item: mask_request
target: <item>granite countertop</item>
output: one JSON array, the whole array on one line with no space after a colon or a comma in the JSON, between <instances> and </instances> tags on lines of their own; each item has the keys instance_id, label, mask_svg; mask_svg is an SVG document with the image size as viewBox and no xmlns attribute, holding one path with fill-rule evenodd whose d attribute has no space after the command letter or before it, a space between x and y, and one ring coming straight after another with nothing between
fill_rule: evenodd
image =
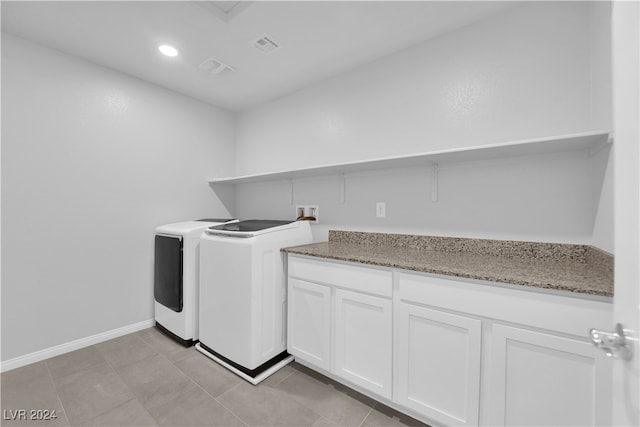
<instances>
[{"instance_id":1,"label":"granite countertop","mask_svg":"<svg viewBox=\"0 0 640 427\"><path fill-rule=\"evenodd\" d=\"M329 241L282 249L287 253L437 274L509 284L609 297L613 297L613 256L607 253L586 245L555 244L545 243L456 238L342 231L330 230Z\"/></svg>"}]
</instances>

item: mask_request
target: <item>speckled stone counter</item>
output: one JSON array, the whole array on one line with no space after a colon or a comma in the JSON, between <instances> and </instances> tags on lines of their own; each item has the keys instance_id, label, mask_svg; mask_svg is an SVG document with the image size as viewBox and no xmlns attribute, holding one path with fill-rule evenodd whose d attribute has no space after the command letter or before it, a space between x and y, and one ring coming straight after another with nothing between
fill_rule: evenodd
<instances>
[{"instance_id":1,"label":"speckled stone counter","mask_svg":"<svg viewBox=\"0 0 640 427\"><path fill-rule=\"evenodd\" d=\"M328 233L330 241L282 249L288 253L402 269L479 280L609 297L613 297L613 256L590 246L581 245L441 237L341 231L332 230Z\"/></svg>"}]
</instances>

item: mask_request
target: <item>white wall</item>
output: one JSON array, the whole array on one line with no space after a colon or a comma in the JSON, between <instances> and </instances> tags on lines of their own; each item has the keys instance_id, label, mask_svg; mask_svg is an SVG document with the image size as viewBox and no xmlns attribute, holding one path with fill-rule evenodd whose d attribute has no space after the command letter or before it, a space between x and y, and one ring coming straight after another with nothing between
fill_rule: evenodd
<instances>
[{"instance_id":1,"label":"white wall","mask_svg":"<svg viewBox=\"0 0 640 427\"><path fill-rule=\"evenodd\" d=\"M320 206L320 223L313 226L315 240L326 240L328 229L368 230L417 234L559 242L588 243L590 230L593 225L593 193L590 185L591 159L584 152L579 154L565 153L514 158L507 160L481 161L439 165L438 202L431 202L431 167L398 169L348 175L346 179L346 201L341 203L341 177L329 177L301 179L294 181L294 204L311 204ZM269 183L237 185L238 212L243 217L292 218L296 210L289 203L290 190L288 182L269 182ZM375 204L381 201L386 202L386 218L375 218Z\"/></svg>"},{"instance_id":2,"label":"white wall","mask_svg":"<svg viewBox=\"0 0 640 427\"><path fill-rule=\"evenodd\" d=\"M591 111L593 123L611 123L610 127L613 128L612 71L612 47L611 22L612 14L610 2L590 2L589 7L590 42L591 48ZM596 213L592 236L592 244L611 253L614 253L614 206L613 195L614 191L613 180L613 155L607 150L597 154L594 158L594 170L592 175Z\"/></svg>"},{"instance_id":3,"label":"white wall","mask_svg":"<svg viewBox=\"0 0 640 427\"><path fill-rule=\"evenodd\" d=\"M236 173L240 175L509 141L611 128L610 105L603 106L610 95L610 85L601 84L607 77L607 67L594 59L606 57L608 45L599 38L607 32L608 19L588 3L574 2L529 2L489 19L442 36L243 113L238 117ZM553 241L591 242L598 208L602 187L602 176L593 178L606 153L593 160L580 153L574 156L520 159L444 167L441 173L442 198L435 204L426 201L425 189L430 185L428 171L396 171L383 178L349 179L348 192L358 194L343 205L334 205L340 192L320 179L296 183L295 203L319 203L323 223L413 231L449 235ZM238 216L291 216L286 183L238 185ZM604 249L612 250L612 222L604 206L597 229ZM389 216L383 221L375 219L373 205L385 197ZM594 102L605 101L596 108ZM265 201L258 206L256 198Z\"/></svg>"},{"instance_id":4,"label":"white wall","mask_svg":"<svg viewBox=\"0 0 640 427\"><path fill-rule=\"evenodd\" d=\"M229 215L229 211L207 185L207 178L232 173L234 126L234 114L113 71L3 33L2 46L2 361L152 318L152 272L153 230L157 225L201 217ZM226 206L235 204L231 194Z\"/></svg>"},{"instance_id":5,"label":"white wall","mask_svg":"<svg viewBox=\"0 0 640 427\"><path fill-rule=\"evenodd\" d=\"M588 6L582 3L535 2L516 7L494 17L416 46L241 114L238 122L237 171L239 175L322 164L388 156L570 133L610 126L610 122L593 122L591 109L590 36L590 19Z\"/></svg>"},{"instance_id":6,"label":"white wall","mask_svg":"<svg viewBox=\"0 0 640 427\"><path fill-rule=\"evenodd\" d=\"M614 171L614 159L613 150L608 149L600 152L595 155L592 162L592 172L590 175L592 186L594 205L593 209L595 213L590 244L613 254L614 252L614 181L613 177Z\"/></svg>"}]
</instances>

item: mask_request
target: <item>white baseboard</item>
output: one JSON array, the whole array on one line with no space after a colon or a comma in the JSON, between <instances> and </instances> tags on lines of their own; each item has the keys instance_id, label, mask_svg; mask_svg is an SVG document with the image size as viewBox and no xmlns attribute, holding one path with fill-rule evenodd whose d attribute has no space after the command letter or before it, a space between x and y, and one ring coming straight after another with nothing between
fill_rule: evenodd
<instances>
[{"instance_id":1,"label":"white baseboard","mask_svg":"<svg viewBox=\"0 0 640 427\"><path fill-rule=\"evenodd\" d=\"M155 323L154 319L150 319L144 321L83 338L51 347L21 356L0 362L0 372L4 372L69 352L96 344L147 328L152 327Z\"/></svg>"}]
</instances>

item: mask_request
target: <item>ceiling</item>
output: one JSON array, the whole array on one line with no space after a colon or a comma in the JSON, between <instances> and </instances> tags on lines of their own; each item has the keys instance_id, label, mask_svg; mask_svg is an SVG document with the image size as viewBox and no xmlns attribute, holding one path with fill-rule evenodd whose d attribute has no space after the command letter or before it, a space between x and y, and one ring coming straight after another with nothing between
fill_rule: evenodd
<instances>
[{"instance_id":1,"label":"ceiling","mask_svg":"<svg viewBox=\"0 0 640 427\"><path fill-rule=\"evenodd\" d=\"M212 104L236 111L245 110L429 39L500 12L512 6L513 2L453 1L248 1L241 2L215 1L194 2L190 1L2 1L2 30L125 73ZM254 47L252 41L265 34L282 47L267 55ZM211 57L234 68L216 75L199 68L200 63ZM171 42L182 53L176 58L163 57L156 49L157 42Z\"/></svg>"}]
</instances>

